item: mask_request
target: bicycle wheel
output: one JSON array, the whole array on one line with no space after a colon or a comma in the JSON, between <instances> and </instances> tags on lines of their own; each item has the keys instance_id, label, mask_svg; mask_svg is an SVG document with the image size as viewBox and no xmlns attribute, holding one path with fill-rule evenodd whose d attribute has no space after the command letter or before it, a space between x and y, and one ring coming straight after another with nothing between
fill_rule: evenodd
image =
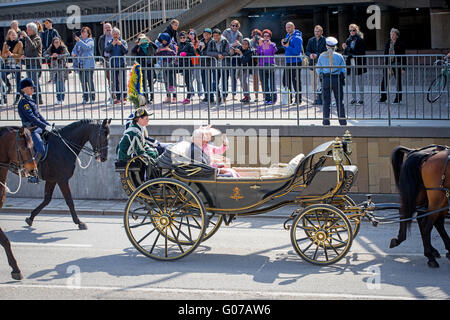
<instances>
[{"instance_id":1,"label":"bicycle wheel","mask_svg":"<svg viewBox=\"0 0 450 320\"><path fill-rule=\"evenodd\" d=\"M439 99L443 92L446 86L446 81L447 81L446 77L442 74L434 80L431 84L428 90L427 95L427 99L430 103L434 103L435 102Z\"/></svg>"}]
</instances>

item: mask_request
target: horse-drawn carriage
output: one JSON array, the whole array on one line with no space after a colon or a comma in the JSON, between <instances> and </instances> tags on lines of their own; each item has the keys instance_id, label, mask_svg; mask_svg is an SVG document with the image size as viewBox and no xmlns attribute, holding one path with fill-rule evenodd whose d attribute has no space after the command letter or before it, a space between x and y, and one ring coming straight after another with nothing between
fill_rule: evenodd
<instances>
[{"instance_id":1,"label":"horse-drawn carriage","mask_svg":"<svg viewBox=\"0 0 450 320\"><path fill-rule=\"evenodd\" d=\"M140 157L135 157L127 163L116 163L116 171L120 172L121 183L129 198L125 209L124 222L127 235L132 244L144 255L159 260L173 260L181 258L193 252L200 243L210 238L218 230L222 223L229 224L235 217L261 214L288 205L294 205L298 207L284 224L286 230L290 230L291 242L296 252L305 260L313 264L324 265L335 263L345 256L359 230L361 218L367 213L367 206L356 206L355 202L347 195L357 176L358 170L356 166L351 164L349 156L352 151L352 139L348 130L341 141L339 138L319 145L307 155L299 154L288 163L273 164L269 167L234 167L240 177L221 176L217 174L217 169L206 164L193 161L189 154L190 142L184 141L172 145L155 161L146 166Z\"/></svg>"}]
</instances>

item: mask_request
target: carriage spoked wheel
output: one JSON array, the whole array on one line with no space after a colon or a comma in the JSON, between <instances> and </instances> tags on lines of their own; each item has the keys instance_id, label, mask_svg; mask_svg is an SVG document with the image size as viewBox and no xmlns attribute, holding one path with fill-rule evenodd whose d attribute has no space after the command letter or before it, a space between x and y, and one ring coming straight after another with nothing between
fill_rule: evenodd
<instances>
[{"instance_id":1,"label":"carriage spoked wheel","mask_svg":"<svg viewBox=\"0 0 450 320\"><path fill-rule=\"evenodd\" d=\"M223 215L219 214L215 214L207 211L208 224L202 241L206 241L210 238L217 232L223 221ZM213 203L206 190L202 184L190 182L189 181L188 186L199 196L203 203L205 208L213 207Z\"/></svg>"},{"instance_id":2,"label":"carriage spoked wheel","mask_svg":"<svg viewBox=\"0 0 450 320\"><path fill-rule=\"evenodd\" d=\"M184 183L170 178L160 178L148 181L136 189L131 195L126 205L124 223L127 236L135 248L144 255L157 260L175 260L183 257L194 251L203 239L208 221L203 203L195 192Z\"/></svg>"},{"instance_id":3,"label":"carriage spoked wheel","mask_svg":"<svg viewBox=\"0 0 450 320\"><path fill-rule=\"evenodd\" d=\"M345 213L351 225L353 233L353 239L355 239L360 229L361 215L357 213L352 212L350 213L346 213L345 208L346 207L356 207L356 204L352 198L347 195L346 194L341 202L336 204L335 206L339 209Z\"/></svg>"},{"instance_id":4,"label":"carriage spoked wheel","mask_svg":"<svg viewBox=\"0 0 450 320\"><path fill-rule=\"evenodd\" d=\"M351 224L345 214L340 210L332 205L324 204L319 204L306 207L295 219L292 225L291 232L291 242L296 252L306 261L316 265L330 265L340 260L346 255L350 248L353 240Z\"/></svg>"}]
</instances>

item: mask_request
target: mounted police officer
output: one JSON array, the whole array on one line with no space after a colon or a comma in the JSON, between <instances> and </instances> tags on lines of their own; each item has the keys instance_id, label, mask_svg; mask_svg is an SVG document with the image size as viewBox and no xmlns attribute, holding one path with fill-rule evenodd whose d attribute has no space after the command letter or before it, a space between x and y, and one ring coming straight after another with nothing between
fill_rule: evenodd
<instances>
[{"instance_id":1,"label":"mounted police officer","mask_svg":"<svg viewBox=\"0 0 450 320\"><path fill-rule=\"evenodd\" d=\"M338 44L338 40L333 37L326 37L326 43L327 51L322 53L319 57L317 66L323 68L318 68L318 73L322 80L323 110L323 125L330 125L330 113L331 91L333 91L336 103L339 122L342 126L347 124L343 102L343 96L344 92L343 87L345 83L345 68L346 64L342 55L335 52L336 45ZM331 67L335 66L335 68Z\"/></svg>"},{"instance_id":2,"label":"mounted police officer","mask_svg":"<svg viewBox=\"0 0 450 320\"><path fill-rule=\"evenodd\" d=\"M18 104L18 112L22 122L22 125L27 128L34 127L31 131L32 138L34 146L34 150L36 155L36 163L44 156L45 150L41 135L45 132L52 132L53 128L51 124L39 113L38 106L32 98L35 90L35 86L33 82L30 78L26 78L20 81L19 88L22 94ZM35 177L30 177L28 181L32 183L37 183L40 181Z\"/></svg>"}]
</instances>

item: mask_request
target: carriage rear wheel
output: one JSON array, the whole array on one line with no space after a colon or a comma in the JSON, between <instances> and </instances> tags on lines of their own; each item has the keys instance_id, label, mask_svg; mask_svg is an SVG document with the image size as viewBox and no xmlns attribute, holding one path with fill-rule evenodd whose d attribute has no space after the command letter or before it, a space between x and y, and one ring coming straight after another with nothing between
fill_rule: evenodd
<instances>
[{"instance_id":1,"label":"carriage rear wheel","mask_svg":"<svg viewBox=\"0 0 450 320\"><path fill-rule=\"evenodd\" d=\"M330 265L340 260L346 255L350 248L353 240L351 224L343 212L334 206L325 204L318 204L306 207L294 220L291 230L291 241L294 248L299 255L306 261L316 265Z\"/></svg>"},{"instance_id":2,"label":"carriage rear wheel","mask_svg":"<svg viewBox=\"0 0 450 320\"><path fill-rule=\"evenodd\" d=\"M208 221L203 204L197 194L183 182L169 178L158 178L147 182L136 189L131 195L126 205L124 223L127 236L135 248L144 255L157 260L174 260L179 259L193 252L203 239Z\"/></svg>"}]
</instances>

